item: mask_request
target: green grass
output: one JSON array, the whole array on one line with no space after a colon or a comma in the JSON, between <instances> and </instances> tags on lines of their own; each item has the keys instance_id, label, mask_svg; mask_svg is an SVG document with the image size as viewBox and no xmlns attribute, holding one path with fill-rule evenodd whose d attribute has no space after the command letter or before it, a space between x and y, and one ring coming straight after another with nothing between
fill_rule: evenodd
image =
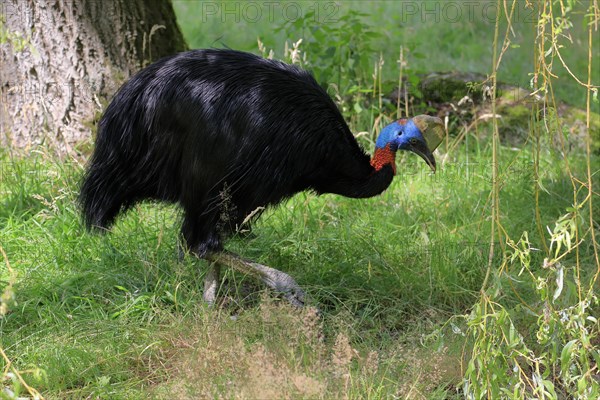
<instances>
[{"instance_id":1,"label":"green grass","mask_svg":"<svg viewBox=\"0 0 600 400\"><path fill-rule=\"evenodd\" d=\"M177 208L147 203L130 210L107 235L91 235L84 230L75 201L82 166L37 153L25 159L2 154L0 240L18 277L11 312L0 320L0 344L22 370L34 365L45 371L45 379L24 375L51 398L141 398L184 392L192 398L207 391L215 395L231 396L235 391L251 396L262 381L281 381L281 392L297 397L311 394L289 382L308 380L323 396L385 397L411 389L436 399L451 396L458 381L461 335L445 334L442 348L438 339L425 339L437 325L452 315L465 313L476 299L487 265L489 221L488 146L483 143L477 151L460 150L432 176L415 156L403 156L395 182L382 196L364 200L302 194L264 214L249 237L231 239L227 247L250 258L290 273L308 292L312 303L323 309L323 321L308 323L305 316L260 294L262 287L250 279L228 272L220 294L227 302L217 310L206 309L201 300L204 263L188 257L180 263L176 255L179 220ZM527 148L519 153L504 149L503 165L513 164L505 176L507 187L502 196L503 210L510 216L506 229L515 236L526 229L536 241L531 188L533 184ZM544 183L550 194L542 196L540 204L545 225L553 222L572 201L567 194L570 184L549 153L544 159ZM347 372L339 374L328 360L336 351L335 342L340 335L349 341L354 359L341 367ZM266 367L275 368L274 376L246 377L258 350ZM377 355L376 370L365 367L370 352ZM220 365L206 368L199 357L212 357ZM583 160L573 155L572 165L577 171L583 167ZM426 379L418 374L436 372L436 378ZM199 378L210 372L209 382ZM405 361L412 357L419 367ZM232 379L238 386L227 386Z\"/></svg>"}]
</instances>

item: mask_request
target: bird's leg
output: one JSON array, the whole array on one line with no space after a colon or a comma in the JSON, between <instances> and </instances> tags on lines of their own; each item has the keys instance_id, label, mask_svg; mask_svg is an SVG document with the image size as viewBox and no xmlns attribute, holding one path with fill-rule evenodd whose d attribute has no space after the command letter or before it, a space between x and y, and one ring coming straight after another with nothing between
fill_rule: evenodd
<instances>
[{"instance_id":1,"label":"bird's leg","mask_svg":"<svg viewBox=\"0 0 600 400\"><path fill-rule=\"evenodd\" d=\"M216 300L216 294L220 281L220 265L215 262L210 265L205 277L204 284L203 300L210 306L214 305Z\"/></svg>"},{"instance_id":2,"label":"bird's leg","mask_svg":"<svg viewBox=\"0 0 600 400\"><path fill-rule=\"evenodd\" d=\"M293 305L299 307L303 307L305 295L303 291L291 276L268 266L246 260L233 253L222 251L224 252L213 252L206 254L205 258L209 261L233 268L243 273L252 275L260 279L269 287L278 292L282 293L287 300ZM207 276L207 280L210 275L210 270ZM205 282L205 291L207 286L206 280Z\"/></svg>"}]
</instances>

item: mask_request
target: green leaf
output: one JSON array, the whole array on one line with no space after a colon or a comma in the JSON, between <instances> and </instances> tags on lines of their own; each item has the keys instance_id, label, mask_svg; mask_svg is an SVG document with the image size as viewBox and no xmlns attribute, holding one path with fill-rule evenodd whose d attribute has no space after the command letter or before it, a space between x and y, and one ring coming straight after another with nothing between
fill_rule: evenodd
<instances>
[{"instance_id":1,"label":"green leaf","mask_svg":"<svg viewBox=\"0 0 600 400\"><path fill-rule=\"evenodd\" d=\"M589 352L597 365L600 365L600 352L595 349L596 348L591 348Z\"/></svg>"},{"instance_id":2,"label":"green leaf","mask_svg":"<svg viewBox=\"0 0 600 400\"><path fill-rule=\"evenodd\" d=\"M563 374L567 374L570 364L571 356L573 349L573 348L578 341L575 339L570 341L564 346L564 347L561 352L561 358L560 356L561 366L561 370Z\"/></svg>"},{"instance_id":3,"label":"green leaf","mask_svg":"<svg viewBox=\"0 0 600 400\"><path fill-rule=\"evenodd\" d=\"M314 38L319 42L324 42L326 38L326 34L322 31L321 30L317 30L313 32L313 34Z\"/></svg>"},{"instance_id":4,"label":"green leaf","mask_svg":"<svg viewBox=\"0 0 600 400\"><path fill-rule=\"evenodd\" d=\"M516 334L514 326L511 324L509 328L509 346L513 345L515 343L516 339Z\"/></svg>"},{"instance_id":5,"label":"green leaf","mask_svg":"<svg viewBox=\"0 0 600 400\"><path fill-rule=\"evenodd\" d=\"M552 399L557 399L557 395L555 391L553 382L549 380L542 380L542 383L544 387L545 387L547 391L551 396Z\"/></svg>"},{"instance_id":6,"label":"green leaf","mask_svg":"<svg viewBox=\"0 0 600 400\"><path fill-rule=\"evenodd\" d=\"M379 38L383 36L382 34L378 32L368 31L362 33L362 36L370 39Z\"/></svg>"},{"instance_id":7,"label":"green leaf","mask_svg":"<svg viewBox=\"0 0 600 400\"><path fill-rule=\"evenodd\" d=\"M587 384L585 377L581 377L578 381L577 385L578 391L579 394L583 395L586 391L588 385Z\"/></svg>"},{"instance_id":8,"label":"green leaf","mask_svg":"<svg viewBox=\"0 0 600 400\"><path fill-rule=\"evenodd\" d=\"M305 21L303 18L297 18L292 24L294 28L299 29L304 25Z\"/></svg>"},{"instance_id":9,"label":"green leaf","mask_svg":"<svg viewBox=\"0 0 600 400\"><path fill-rule=\"evenodd\" d=\"M556 281L557 287L553 295L553 301L556 301L560 295L563 289L564 275L564 269L560 263L557 269L557 274Z\"/></svg>"}]
</instances>

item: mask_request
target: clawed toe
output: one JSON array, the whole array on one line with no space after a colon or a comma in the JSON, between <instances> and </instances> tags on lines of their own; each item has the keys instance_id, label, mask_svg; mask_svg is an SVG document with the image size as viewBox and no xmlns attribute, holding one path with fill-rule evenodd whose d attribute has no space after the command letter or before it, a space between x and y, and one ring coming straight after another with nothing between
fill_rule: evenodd
<instances>
[{"instance_id":1,"label":"clawed toe","mask_svg":"<svg viewBox=\"0 0 600 400\"><path fill-rule=\"evenodd\" d=\"M304 307L305 303L305 293L302 291L298 289L294 289L290 290L286 291L288 292L284 292L284 296L289 302L291 304L296 307L300 308Z\"/></svg>"}]
</instances>

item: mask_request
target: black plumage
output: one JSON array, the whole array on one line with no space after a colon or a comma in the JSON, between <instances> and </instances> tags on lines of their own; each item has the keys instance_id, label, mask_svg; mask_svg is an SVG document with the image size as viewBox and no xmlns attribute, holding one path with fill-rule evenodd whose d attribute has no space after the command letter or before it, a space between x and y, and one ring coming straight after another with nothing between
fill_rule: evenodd
<instances>
[{"instance_id":1,"label":"black plumage","mask_svg":"<svg viewBox=\"0 0 600 400\"><path fill-rule=\"evenodd\" d=\"M162 59L137 73L118 91L100 121L95 147L81 189L81 200L86 224L91 227L108 228L119 214L140 200L151 199L179 203L184 211L182 235L189 249L200 257L222 250L222 236L237 226L256 208L276 204L302 190L312 190L318 193L334 193L354 198L376 196L388 187L394 175L392 165L385 165L377 170L370 164L370 158L358 144L333 101L309 73L295 66L237 51L212 49L190 51Z\"/></svg>"},{"instance_id":2,"label":"black plumage","mask_svg":"<svg viewBox=\"0 0 600 400\"><path fill-rule=\"evenodd\" d=\"M232 50L194 50L162 59L142 70L121 87L106 110L100 122L94 150L79 195L87 227L108 228L119 214L138 202L147 199L178 203L184 210L181 232L184 243L192 253L211 262L205 278L204 300L214 304L219 281L220 266L225 265L258 277L268 286L284 294L291 303L300 306L304 304L304 292L290 276L278 270L246 260L223 250L222 240L258 210L277 203L303 190L361 198L377 195L389 187L395 172L395 154L397 150L408 150L420 155L434 171L436 162L432 154L443 136L442 122L436 117L422 116L396 121L385 127L379 135L373 160L359 146L333 101L308 72L291 65Z\"/></svg>"}]
</instances>

